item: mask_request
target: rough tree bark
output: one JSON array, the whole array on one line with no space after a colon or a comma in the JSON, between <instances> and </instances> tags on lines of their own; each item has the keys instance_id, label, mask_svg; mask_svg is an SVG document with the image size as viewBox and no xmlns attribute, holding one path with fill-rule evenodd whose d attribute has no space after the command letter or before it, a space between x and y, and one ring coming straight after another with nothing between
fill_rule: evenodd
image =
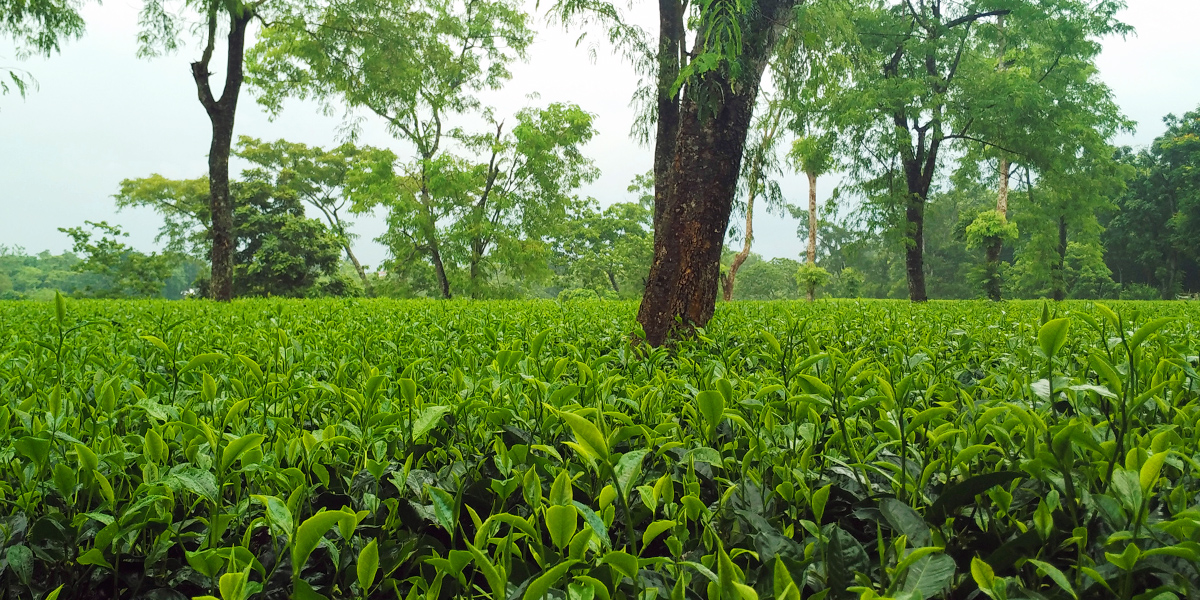
<instances>
[{"instance_id":1,"label":"rough tree bark","mask_svg":"<svg viewBox=\"0 0 1200 600\"><path fill-rule=\"evenodd\" d=\"M808 265L815 265L816 259L817 224L817 195L816 191L817 173L810 171L806 173L809 186L809 229L806 261ZM815 285L810 281L807 287L807 302L813 302L815 298Z\"/></svg>"},{"instance_id":2,"label":"rough tree bark","mask_svg":"<svg viewBox=\"0 0 1200 600\"><path fill-rule=\"evenodd\" d=\"M229 187L229 163L237 102L243 80L243 65L246 28L254 13L247 6L240 15L230 12L230 29L227 39L227 67L224 86L220 98L215 97L211 89L209 67L215 47L218 12L211 12L207 26L207 42L200 60L192 63L191 68L199 99L210 120L212 135L208 160L209 166L211 229L211 279L210 298L228 303L232 298L233 286L233 256L236 244L233 220L234 209Z\"/></svg>"},{"instance_id":3,"label":"rough tree bark","mask_svg":"<svg viewBox=\"0 0 1200 600\"><path fill-rule=\"evenodd\" d=\"M910 173L907 186L908 195L905 210L908 237L905 242L905 266L910 299L913 302L924 302L928 300L926 289L923 257L924 245L923 229L924 225L924 211L929 189L929 183L918 162L905 160L906 171ZM913 162L913 168L909 168L909 162ZM927 175L933 175L930 168Z\"/></svg>"},{"instance_id":4,"label":"rough tree bark","mask_svg":"<svg viewBox=\"0 0 1200 600\"><path fill-rule=\"evenodd\" d=\"M649 344L661 345L678 329L705 325L714 312L720 276L719 261L732 208L744 148L763 71L781 25L797 0L759 0L756 12L746 18L742 31L744 49L741 59L745 67L736 84L716 70L701 74L684 89L679 107L679 123L669 168L656 157L656 212L654 256L638 316ZM694 91L697 86L707 86L711 97L721 99L703 115ZM660 59L665 47L681 48L681 37L672 43L660 42ZM660 91L664 79L660 68Z\"/></svg>"},{"instance_id":5,"label":"rough tree bark","mask_svg":"<svg viewBox=\"0 0 1200 600\"><path fill-rule=\"evenodd\" d=\"M684 7L681 0L659 0L659 21L660 31L658 57L656 127L653 173L655 182L653 223L654 231L659 230L663 211L668 202L666 181L668 180L675 153L675 146L679 131L680 113L679 99L670 93L679 75L681 62L684 58Z\"/></svg>"},{"instance_id":6,"label":"rough tree bark","mask_svg":"<svg viewBox=\"0 0 1200 600\"><path fill-rule=\"evenodd\" d=\"M1002 297L1001 283L999 274L1000 264L1000 257L1003 247L1003 240L998 235L988 245L985 250L986 270L987 278L985 284L985 289L989 299L993 301L1000 301ZM1001 158L999 166L999 187L996 208L996 212L1007 220L1010 174L1010 164L1007 158Z\"/></svg>"}]
</instances>

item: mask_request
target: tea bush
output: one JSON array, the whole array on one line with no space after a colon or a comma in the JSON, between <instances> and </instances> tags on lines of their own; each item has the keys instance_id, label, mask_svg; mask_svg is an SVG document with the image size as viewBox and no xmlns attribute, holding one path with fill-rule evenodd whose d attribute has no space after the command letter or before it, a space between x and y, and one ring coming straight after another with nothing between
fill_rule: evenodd
<instances>
[{"instance_id":1,"label":"tea bush","mask_svg":"<svg viewBox=\"0 0 1200 600\"><path fill-rule=\"evenodd\" d=\"M260 301L233 304L88 301L0 304L0 580L8 598L344 598L558 600L714 600L883 598L1200 598L1200 378L1196 374L1200 311L1196 303L927 303L875 301L723 303L709 328L667 350L632 344L635 304L615 302Z\"/></svg>"}]
</instances>

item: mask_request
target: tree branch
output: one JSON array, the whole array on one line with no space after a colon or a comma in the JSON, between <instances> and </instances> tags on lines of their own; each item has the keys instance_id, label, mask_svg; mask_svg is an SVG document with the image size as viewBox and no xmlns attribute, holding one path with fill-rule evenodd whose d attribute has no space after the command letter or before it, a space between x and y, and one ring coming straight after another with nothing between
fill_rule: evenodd
<instances>
[{"instance_id":1,"label":"tree branch","mask_svg":"<svg viewBox=\"0 0 1200 600\"><path fill-rule=\"evenodd\" d=\"M972 23L980 19L993 16L1000 16L1010 14L1012 10L1006 9L995 10L963 16L949 22L944 26L948 29L967 23Z\"/></svg>"}]
</instances>

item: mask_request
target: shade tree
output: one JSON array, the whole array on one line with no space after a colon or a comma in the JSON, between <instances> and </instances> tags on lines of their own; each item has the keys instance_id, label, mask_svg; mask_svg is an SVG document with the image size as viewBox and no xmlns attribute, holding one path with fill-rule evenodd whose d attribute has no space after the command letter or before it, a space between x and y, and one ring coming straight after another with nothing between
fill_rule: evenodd
<instances>
[{"instance_id":1,"label":"shade tree","mask_svg":"<svg viewBox=\"0 0 1200 600\"><path fill-rule=\"evenodd\" d=\"M441 297L452 297L451 285L439 223L452 216L456 205L433 192L441 177L459 170L447 147L464 132L458 119L482 112L477 93L497 88L510 78L508 64L521 57L532 40L527 16L513 0L472 0L443 2L428 0L345 0L334 2L303 0L289 5L264 31L250 58L251 81L259 91L258 101L277 113L287 98L314 98L331 108L337 103L355 111L365 111L382 120L396 138L414 149L412 156L402 157L399 166L404 184L396 193L403 198L388 215L389 231L397 228L411 238L409 247L432 265Z\"/></svg>"},{"instance_id":2,"label":"shade tree","mask_svg":"<svg viewBox=\"0 0 1200 600\"><path fill-rule=\"evenodd\" d=\"M153 57L177 51L188 35L199 34L202 49L200 57L189 64L198 99L210 121L211 138L208 156L208 225L210 240L211 284L207 290L212 299L228 302L233 296L234 255L237 243L234 230L234 200L231 196L229 167L236 113L244 79L246 43L250 25L254 20L268 17L280 7L263 0L246 1L240 0L145 0L139 16L138 55L144 57ZM212 62L219 45L226 57L219 95L213 82ZM223 41L217 40L222 32L226 35Z\"/></svg>"},{"instance_id":3,"label":"shade tree","mask_svg":"<svg viewBox=\"0 0 1200 600\"><path fill-rule=\"evenodd\" d=\"M1075 155L1082 146L1054 134L1055 121L1047 115L1068 113L1079 117L1093 111L1109 119L1105 93L1077 96L1079 77L1058 78L1060 72L1072 70L1089 86L1099 38L1129 30L1114 17L1121 3L1109 1L1057 0L1036 3L1030 0L947 2L936 0L928 2L866 2L854 16L859 42L853 49L854 77L834 101L834 114L840 115L838 125L862 149L854 166L855 178L873 191L869 200L890 205L879 212L897 217L904 244L906 276L911 301L927 300L924 233L926 204L950 149L964 154L971 145L1022 155L1030 162L1050 163L1056 156ZM1016 56L1017 65L997 69L997 37L1006 37L1002 62ZM1003 28L996 20L1004 16ZM1036 101L1020 102L1026 96Z\"/></svg>"},{"instance_id":4,"label":"shade tree","mask_svg":"<svg viewBox=\"0 0 1200 600\"><path fill-rule=\"evenodd\" d=\"M330 230L339 240L343 250L366 291L370 294L372 284L363 266L353 250L352 243L358 237L350 229L349 216L369 212L370 208L390 200L395 185L393 167L395 156L391 151L345 143L329 150L319 147L279 140L268 142L241 135L235 151L237 156L249 162L253 167L243 172L243 177L266 182L278 188L289 190L298 200L315 209L325 220Z\"/></svg>"}]
</instances>

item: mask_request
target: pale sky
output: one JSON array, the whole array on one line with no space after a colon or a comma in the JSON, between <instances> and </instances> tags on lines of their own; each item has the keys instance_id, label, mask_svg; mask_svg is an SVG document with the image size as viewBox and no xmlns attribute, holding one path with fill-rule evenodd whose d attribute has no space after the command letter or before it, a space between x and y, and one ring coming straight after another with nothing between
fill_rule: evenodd
<instances>
[{"instance_id":1,"label":"pale sky","mask_svg":"<svg viewBox=\"0 0 1200 600\"><path fill-rule=\"evenodd\" d=\"M131 244L148 251L161 221L152 211L116 211L112 198L121 180L158 173L171 178L193 178L204 174L210 134L208 120L197 100L188 65L199 53L192 47L171 56L148 60L135 58L138 1L108 0L102 5L90 4L84 11L88 31L83 39L66 44L61 55L17 63L7 45L0 45L0 67L22 67L36 78L39 86L24 99L16 95L0 96L0 244L58 253L69 248L70 240L56 228L82 225L84 220L109 220L131 232ZM502 91L483 98L505 116L525 106L561 101L576 103L596 116L597 137L585 148L602 172L601 178L581 191L605 204L632 199L625 189L634 175L650 170L652 153L627 136L634 112L628 103L637 81L632 68L601 43L593 60L586 41L577 47L578 30L566 32L538 17L538 39L529 51L529 61L513 66L514 77ZM1160 119L1169 112L1180 114L1200 106L1200 38L1194 31L1200 20L1200 0L1132 0L1120 17L1138 31L1130 39L1106 39L1099 69L1126 115L1138 122L1138 132L1115 140L1122 144L1145 145L1164 130ZM316 105L291 101L274 122L253 100L252 91L245 90L239 108L235 134L329 146L338 144L340 119L322 115ZM754 250L768 257L798 257L803 247L792 218L758 214ZM384 230L382 215L359 217L353 229L359 236L354 250L367 265L376 266L386 257L386 249L372 239ZM377 120L365 120L360 141L406 154ZM807 199L807 184L801 176L783 180L783 192L795 204ZM632 18L651 26L655 20L653 3L640 2ZM819 191L823 201L833 184L825 180Z\"/></svg>"}]
</instances>

